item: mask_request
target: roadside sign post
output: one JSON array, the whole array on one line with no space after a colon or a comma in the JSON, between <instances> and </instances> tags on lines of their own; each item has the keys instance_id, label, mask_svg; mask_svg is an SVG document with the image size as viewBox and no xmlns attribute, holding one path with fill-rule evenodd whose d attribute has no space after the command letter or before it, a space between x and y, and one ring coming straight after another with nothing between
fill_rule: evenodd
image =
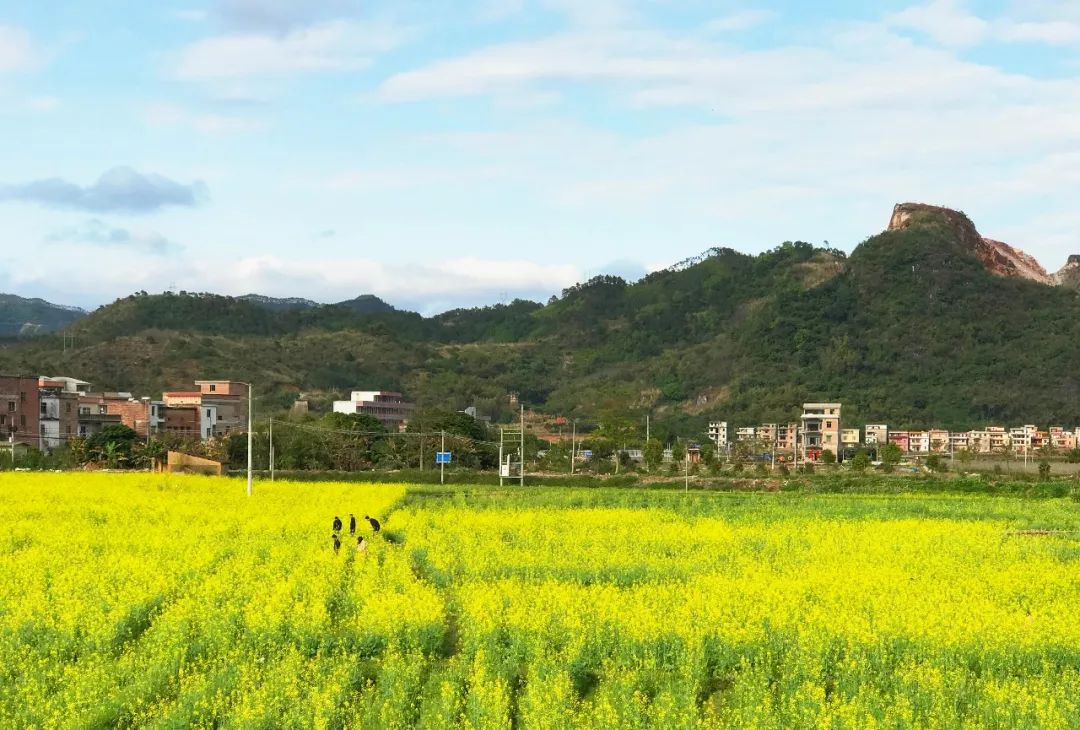
<instances>
[{"instance_id":1,"label":"roadside sign post","mask_svg":"<svg viewBox=\"0 0 1080 730\"><path fill-rule=\"evenodd\" d=\"M445 484L445 465L452 463L452 453L446 450L445 445L445 431L441 431L441 448L436 454L436 462L440 468L440 484Z\"/></svg>"}]
</instances>

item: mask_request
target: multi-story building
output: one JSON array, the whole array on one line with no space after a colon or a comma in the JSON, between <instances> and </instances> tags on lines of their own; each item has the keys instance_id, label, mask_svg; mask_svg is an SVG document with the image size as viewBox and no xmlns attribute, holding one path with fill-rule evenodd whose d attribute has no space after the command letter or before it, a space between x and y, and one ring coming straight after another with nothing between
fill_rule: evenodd
<instances>
[{"instance_id":1,"label":"multi-story building","mask_svg":"<svg viewBox=\"0 0 1080 730\"><path fill-rule=\"evenodd\" d=\"M757 429L754 427L738 427L736 430L736 441L741 442L752 442L756 440L757 434Z\"/></svg>"},{"instance_id":2,"label":"multi-story building","mask_svg":"<svg viewBox=\"0 0 1080 730\"><path fill-rule=\"evenodd\" d=\"M1009 443L1014 453L1022 455L1028 454L1032 451L1033 439L1036 429L1034 426L1023 426L1009 429Z\"/></svg>"},{"instance_id":3,"label":"multi-story building","mask_svg":"<svg viewBox=\"0 0 1080 730\"><path fill-rule=\"evenodd\" d=\"M123 425L121 415L109 413L107 400L104 394L79 394L78 399L79 406L78 419L78 435L83 438L91 437L100 433L107 427L115 425Z\"/></svg>"},{"instance_id":4,"label":"multi-story building","mask_svg":"<svg viewBox=\"0 0 1080 730\"><path fill-rule=\"evenodd\" d=\"M899 431L889 430L887 435L888 443L893 444L900 448L902 451L906 453L910 451L910 435L908 431Z\"/></svg>"},{"instance_id":5,"label":"multi-story building","mask_svg":"<svg viewBox=\"0 0 1080 730\"><path fill-rule=\"evenodd\" d=\"M867 424L864 429L865 444L868 446L875 446L887 444L889 430L887 425L881 424Z\"/></svg>"},{"instance_id":6,"label":"multi-story building","mask_svg":"<svg viewBox=\"0 0 1080 730\"><path fill-rule=\"evenodd\" d=\"M819 460L824 450L828 450L839 456L841 444L841 403L804 403L801 421L801 446L803 457L812 461Z\"/></svg>"},{"instance_id":7,"label":"multi-story building","mask_svg":"<svg viewBox=\"0 0 1080 730\"><path fill-rule=\"evenodd\" d=\"M39 415L39 378L35 376L0 376L0 438L14 444L38 447L40 440Z\"/></svg>"},{"instance_id":8,"label":"multi-story building","mask_svg":"<svg viewBox=\"0 0 1080 730\"><path fill-rule=\"evenodd\" d=\"M402 393L390 391L352 391L350 401L335 401L333 405L334 412L349 414L366 414L376 418L391 431L398 431L407 424L415 405L404 398Z\"/></svg>"},{"instance_id":9,"label":"multi-story building","mask_svg":"<svg viewBox=\"0 0 1080 730\"><path fill-rule=\"evenodd\" d=\"M158 404L158 415L155 419L166 432L182 435L195 435L204 440L224 437L231 433L242 433L247 431L248 407L247 385L227 380L195 381L200 390L186 391L169 391L164 393L162 401ZM169 413L174 409L184 409L185 412ZM189 415L186 410L194 410Z\"/></svg>"},{"instance_id":10,"label":"multi-story building","mask_svg":"<svg viewBox=\"0 0 1080 730\"><path fill-rule=\"evenodd\" d=\"M925 431L908 431L909 441L908 451L911 453L922 454L930 452L930 440L929 433Z\"/></svg>"},{"instance_id":11,"label":"multi-story building","mask_svg":"<svg viewBox=\"0 0 1080 730\"><path fill-rule=\"evenodd\" d=\"M708 430L708 437L716 446L718 450L726 449L729 443L728 423L725 421L714 421L709 423Z\"/></svg>"},{"instance_id":12,"label":"multi-story building","mask_svg":"<svg viewBox=\"0 0 1080 730\"><path fill-rule=\"evenodd\" d=\"M203 433L200 429L200 414L199 407L180 405L176 406L160 406L161 422L159 430L170 435L185 438L203 438Z\"/></svg>"},{"instance_id":13,"label":"multi-story building","mask_svg":"<svg viewBox=\"0 0 1080 730\"><path fill-rule=\"evenodd\" d=\"M202 412L201 424L204 435L209 426L213 437L220 437L236 432L246 433L248 426L248 385L239 382L220 380L207 380L194 383L200 388ZM211 414L207 415L206 410L211 409Z\"/></svg>"},{"instance_id":14,"label":"multi-story building","mask_svg":"<svg viewBox=\"0 0 1080 730\"><path fill-rule=\"evenodd\" d=\"M989 431L983 429L981 430L973 430L968 433L968 450L974 454L987 454L991 453L991 439Z\"/></svg>"},{"instance_id":15,"label":"multi-story building","mask_svg":"<svg viewBox=\"0 0 1080 730\"><path fill-rule=\"evenodd\" d=\"M841 429L841 442L844 447L856 448L861 445L861 431L856 428L854 429Z\"/></svg>"},{"instance_id":16,"label":"multi-story building","mask_svg":"<svg viewBox=\"0 0 1080 730\"><path fill-rule=\"evenodd\" d=\"M971 432L951 432L949 435L949 449L951 453L963 452L966 451L973 452L976 450L972 448L972 442Z\"/></svg>"},{"instance_id":17,"label":"multi-story building","mask_svg":"<svg viewBox=\"0 0 1080 730\"><path fill-rule=\"evenodd\" d=\"M941 429L932 429L928 432L929 444L929 450L933 453L948 453L951 448L950 435L949 431Z\"/></svg>"},{"instance_id":18,"label":"multi-story building","mask_svg":"<svg viewBox=\"0 0 1080 730\"><path fill-rule=\"evenodd\" d=\"M1004 427L996 426L987 426L985 429L989 446L987 453L1001 453L1005 451L1009 448L1011 443L1009 434Z\"/></svg>"},{"instance_id":19,"label":"multi-story building","mask_svg":"<svg viewBox=\"0 0 1080 730\"><path fill-rule=\"evenodd\" d=\"M1049 427L1048 437L1050 445L1056 450L1061 451L1069 451L1077 447L1076 435L1072 432L1064 430L1061 426Z\"/></svg>"},{"instance_id":20,"label":"multi-story building","mask_svg":"<svg viewBox=\"0 0 1080 730\"><path fill-rule=\"evenodd\" d=\"M762 424L755 429L755 439L759 445L771 449L776 446L778 425L774 424Z\"/></svg>"},{"instance_id":21,"label":"multi-story building","mask_svg":"<svg viewBox=\"0 0 1080 730\"><path fill-rule=\"evenodd\" d=\"M798 423L789 423L777 425L776 446L777 450L783 452L794 452L798 441Z\"/></svg>"},{"instance_id":22,"label":"multi-story building","mask_svg":"<svg viewBox=\"0 0 1080 730\"><path fill-rule=\"evenodd\" d=\"M40 436L38 448L42 450L52 450L66 447L72 439L78 436L79 392L71 379L52 379L40 376L38 383L39 387L39 432Z\"/></svg>"}]
</instances>

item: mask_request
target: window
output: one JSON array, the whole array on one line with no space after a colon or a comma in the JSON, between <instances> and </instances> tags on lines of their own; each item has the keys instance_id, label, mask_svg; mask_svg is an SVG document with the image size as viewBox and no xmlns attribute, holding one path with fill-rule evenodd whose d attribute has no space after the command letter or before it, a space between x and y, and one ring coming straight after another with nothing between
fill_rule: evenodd
<instances>
[{"instance_id":1,"label":"window","mask_svg":"<svg viewBox=\"0 0 1080 730\"><path fill-rule=\"evenodd\" d=\"M212 417L212 413L210 409L207 409L206 412L206 418L209 419Z\"/></svg>"},{"instance_id":2,"label":"window","mask_svg":"<svg viewBox=\"0 0 1080 730\"><path fill-rule=\"evenodd\" d=\"M69 402L65 404L65 412L70 414L72 410L71 403Z\"/></svg>"},{"instance_id":3,"label":"window","mask_svg":"<svg viewBox=\"0 0 1080 730\"><path fill-rule=\"evenodd\" d=\"M213 393L216 392L216 388L217 388L216 384L210 384L209 387L209 392Z\"/></svg>"},{"instance_id":4,"label":"window","mask_svg":"<svg viewBox=\"0 0 1080 730\"><path fill-rule=\"evenodd\" d=\"M47 403L43 400L40 404L40 410L42 415L46 415L47 413Z\"/></svg>"},{"instance_id":5,"label":"window","mask_svg":"<svg viewBox=\"0 0 1080 730\"><path fill-rule=\"evenodd\" d=\"M15 412L17 407L17 403L13 401L9 401L8 406L8 411L11 412Z\"/></svg>"},{"instance_id":6,"label":"window","mask_svg":"<svg viewBox=\"0 0 1080 730\"><path fill-rule=\"evenodd\" d=\"M23 415L20 415L20 426L25 428L26 424L26 418L25 414L21 414Z\"/></svg>"},{"instance_id":7,"label":"window","mask_svg":"<svg viewBox=\"0 0 1080 730\"><path fill-rule=\"evenodd\" d=\"M6 424L7 419L7 415L0 414L0 425L2 425Z\"/></svg>"}]
</instances>

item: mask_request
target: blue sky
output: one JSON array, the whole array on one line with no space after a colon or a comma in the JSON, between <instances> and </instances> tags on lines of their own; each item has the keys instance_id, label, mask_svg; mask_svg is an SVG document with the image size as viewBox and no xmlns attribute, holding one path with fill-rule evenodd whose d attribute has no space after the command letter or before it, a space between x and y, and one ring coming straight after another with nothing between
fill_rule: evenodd
<instances>
[{"instance_id":1,"label":"blue sky","mask_svg":"<svg viewBox=\"0 0 1080 730\"><path fill-rule=\"evenodd\" d=\"M259 293L334 301L369 292L425 313L523 296L539 300L599 271L635 277L718 245L756 253L792 239L850 249L886 224L894 202L914 199L963 209L987 235L1026 249L1053 272L1080 246L1080 3L1061 0L829 2L693 0L396 0L211 0L18 3L0 0L0 221L0 290L91 307L141 289Z\"/></svg>"}]
</instances>

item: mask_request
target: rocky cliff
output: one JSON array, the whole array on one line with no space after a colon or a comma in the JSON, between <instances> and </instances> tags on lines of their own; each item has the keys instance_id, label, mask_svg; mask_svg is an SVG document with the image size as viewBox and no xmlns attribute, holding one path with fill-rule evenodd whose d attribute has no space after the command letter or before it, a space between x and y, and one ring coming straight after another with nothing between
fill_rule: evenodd
<instances>
[{"instance_id":1,"label":"rocky cliff","mask_svg":"<svg viewBox=\"0 0 1080 730\"><path fill-rule=\"evenodd\" d=\"M1071 255L1066 264L1054 277L1058 285L1079 290L1080 290L1080 255Z\"/></svg>"},{"instance_id":2,"label":"rocky cliff","mask_svg":"<svg viewBox=\"0 0 1080 730\"><path fill-rule=\"evenodd\" d=\"M900 203L895 206L888 230L898 230L920 225L946 225L954 231L962 245L976 255L990 272L1003 277L1021 278L1052 286L1062 283L1061 272L1057 275L1051 275L1030 255L1005 243L981 236L975 226L965 214L948 208L917 203Z\"/></svg>"}]
</instances>

